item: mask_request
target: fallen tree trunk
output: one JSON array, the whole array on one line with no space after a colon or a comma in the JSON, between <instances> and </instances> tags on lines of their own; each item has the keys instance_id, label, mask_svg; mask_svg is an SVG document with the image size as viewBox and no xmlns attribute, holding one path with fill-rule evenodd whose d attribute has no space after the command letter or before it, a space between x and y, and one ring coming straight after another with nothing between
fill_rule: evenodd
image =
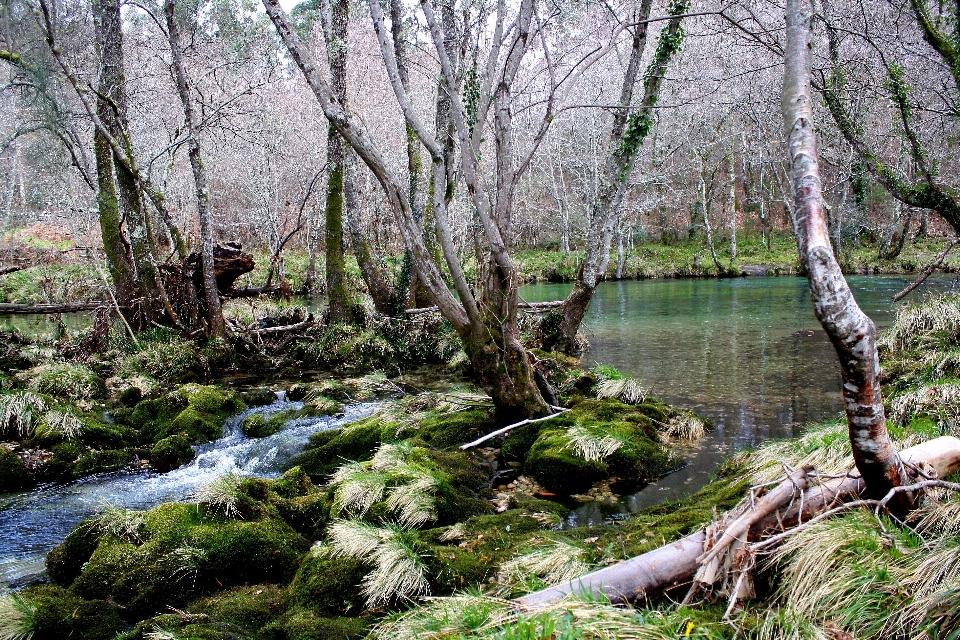
<instances>
[{"instance_id":1,"label":"fallen tree trunk","mask_svg":"<svg viewBox=\"0 0 960 640\"><path fill-rule=\"evenodd\" d=\"M26 304L0 303L0 313L11 314L45 314L68 313L94 310L106 306L112 306L107 302L77 302L79 303L39 304Z\"/></svg>"},{"instance_id":2,"label":"fallen tree trunk","mask_svg":"<svg viewBox=\"0 0 960 640\"><path fill-rule=\"evenodd\" d=\"M562 307L566 301L560 300L555 301L535 302L534 303L526 302L519 302L517 305L518 308L534 311L545 311L550 309ZM404 313L410 316L439 312L439 307L435 306L427 307L409 309L405 310Z\"/></svg>"},{"instance_id":3,"label":"fallen tree trunk","mask_svg":"<svg viewBox=\"0 0 960 640\"><path fill-rule=\"evenodd\" d=\"M17 266L9 266L7 267L0 267L0 276L19 271L24 269L23 267Z\"/></svg>"},{"instance_id":4,"label":"fallen tree trunk","mask_svg":"<svg viewBox=\"0 0 960 640\"><path fill-rule=\"evenodd\" d=\"M519 605L530 608L541 607L557 601L573 593L589 594L608 597L611 602L620 604L642 600L691 583L700 565L698 560L704 552L704 544L707 539L706 532L701 530L682 539L628 560L585 575L573 581L531 593L516 600ZM799 500L795 499L784 509L768 516L751 527L746 539L751 541L795 525L840 504L860 498L865 489L864 481L857 475L849 475L807 488ZM928 469L941 478L960 469L960 439L950 436L944 436L907 449L900 453L901 460L914 466Z\"/></svg>"}]
</instances>

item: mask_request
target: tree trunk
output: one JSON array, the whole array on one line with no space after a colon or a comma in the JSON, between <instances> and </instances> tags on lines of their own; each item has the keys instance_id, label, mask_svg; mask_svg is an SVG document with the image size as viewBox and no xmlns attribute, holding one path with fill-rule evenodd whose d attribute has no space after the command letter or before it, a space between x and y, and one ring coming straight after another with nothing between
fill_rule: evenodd
<instances>
[{"instance_id":1,"label":"tree trunk","mask_svg":"<svg viewBox=\"0 0 960 640\"><path fill-rule=\"evenodd\" d=\"M641 105L637 111L631 111L633 93L639 73L647 36L647 24L653 0L643 0L634 18L637 24L634 28L631 52L607 145L607 159L592 210L593 214L587 239L585 243L583 259L556 335L545 339L545 347L573 355L578 351L577 335L595 289L607 269L616 215L620 210L626 186L636 155L653 122L653 110L667 66L682 41L681 18L673 17L661 34L657 50L645 76L644 93ZM679 0L671 4L670 13L675 16L685 13L688 5L685 0Z\"/></svg>"},{"instance_id":2,"label":"tree trunk","mask_svg":"<svg viewBox=\"0 0 960 640\"><path fill-rule=\"evenodd\" d=\"M345 142L332 123L329 127L327 157L329 168L325 221L326 283L328 303L328 323L343 322L350 318L351 301L345 277L343 228L345 153ZM328 54L332 91L341 104L346 105L346 75L348 23L348 0L334 0L331 4L331 31L328 46Z\"/></svg>"},{"instance_id":3,"label":"tree trunk","mask_svg":"<svg viewBox=\"0 0 960 640\"><path fill-rule=\"evenodd\" d=\"M198 124L193 105L181 51L179 28L176 18L174 0L165 0L164 5L173 70L178 92L184 113L188 136L188 153L195 184L202 245L202 277L204 297L206 303L209 335L218 338L226 338L226 330L219 292L217 287L214 263L214 242L212 217L209 205L209 192L198 139Z\"/></svg>"},{"instance_id":4,"label":"tree trunk","mask_svg":"<svg viewBox=\"0 0 960 640\"><path fill-rule=\"evenodd\" d=\"M825 217L813 117L813 100L810 93L810 24L813 12L808 0L786 0L787 40L782 108L786 128L791 176L794 187L795 223L800 259L807 271L815 313L836 349L840 362L849 433L855 461L871 498L883 497L891 488L901 484L902 464L887 433L879 377L880 372L873 321L859 309L832 251Z\"/></svg>"},{"instance_id":5,"label":"tree trunk","mask_svg":"<svg viewBox=\"0 0 960 640\"><path fill-rule=\"evenodd\" d=\"M733 152L731 153L728 170L730 217L730 265L733 266L736 260L737 254L737 227L736 186L734 160Z\"/></svg>"}]
</instances>

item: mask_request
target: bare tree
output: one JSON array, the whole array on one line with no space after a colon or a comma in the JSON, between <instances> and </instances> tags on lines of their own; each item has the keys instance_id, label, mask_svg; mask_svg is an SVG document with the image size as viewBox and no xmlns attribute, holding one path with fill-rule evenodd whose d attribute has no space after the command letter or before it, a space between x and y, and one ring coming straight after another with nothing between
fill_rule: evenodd
<instances>
[{"instance_id":1,"label":"bare tree","mask_svg":"<svg viewBox=\"0 0 960 640\"><path fill-rule=\"evenodd\" d=\"M815 313L836 349L840 363L849 433L856 464L872 498L882 497L893 487L901 485L902 464L887 432L881 393L875 325L858 306L836 260L831 246L824 208L813 114L813 100L810 89L810 26L813 14L809 0L787 0L784 84L782 103L795 205L794 218L800 258L807 271Z\"/></svg>"}]
</instances>

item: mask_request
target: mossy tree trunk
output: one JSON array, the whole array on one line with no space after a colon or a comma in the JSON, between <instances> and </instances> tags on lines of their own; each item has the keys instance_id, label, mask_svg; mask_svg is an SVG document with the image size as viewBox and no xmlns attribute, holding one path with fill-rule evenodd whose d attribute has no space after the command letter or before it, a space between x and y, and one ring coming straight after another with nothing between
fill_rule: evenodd
<instances>
[{"instance_id":1,"label":"mossy tree trunk","mask_svg":"<svg viewBox=\"0 0 960 640\"><path fill-rule=\"evenodd\" d=\"M166 17L168 41L171 49L172 69L179 97L183 108L188 136L188 153L195 184L202 245L201 256L202 279L207 313L209 335L213 337L226 338L226 330L214 267L214 246L213 227L205 169L201 157L201 152L198 138L199 128L182 57L179 28L176 18L174 0L164 0L164 12Z\"/></svg>"},{"instance_id":2,"label":"mossy tree trunk","mask_svg":"<svg viewBox=\"0 0 960 640\"><path fill-rule=\"evenodd\" d=\"M687 11L688 0L675 0L670 8L672 18L661 34L656 53L644 77L644 92L640 107L635 110L631 107L647 37L647 26L653 0L643 0L633 19L634 28L631 52L607 144L607 157L599 189L593 204L593 215L584 248L584 256L573 287L564 304L563 317L556 334L545 339L545 347L573 355L578 353L577 335L597 285L604 276L609 262L612 238L635 157L653 122L653 111L667 66L675 53L679 50L683 35L680 16Z\"/></svg>"},{"instance_id":3,"label":"mossy tree trunk","mask_svg":"<svg viewBox=\"0 0 960 640\"><path fill-rule=\"evenodd\" d=\"M800 257L808 275L815 313L836 349L840 363L849 433L856 465L872 498L881 498L892 488L901 484L903 465L887 432L879 376L880 372L874 323L859 308L843 275L831 247L823 200L813 116L813 100L810 90L810 32L813 10L809 0L787 0L784 87L782 101L791 176L794 186L794 222Z\"/></svg>"},{"instance_id":4,"label":"mossy tree trunk","mask_svg":"<svg viewBox=\"0 0 960 640\"><path fill-rule=\"evenodd\" d=\"M326 285L328 301L328 322L346 322L350 316L351 301L345 276L343 226L345 164L345 141L332 123L328 130L327 160L329 168L325 215L325 229ZM333 0L331 7L330 34L327 44L332 93L341 105L346 105L346 81L348 10L347 0Z\"/></svg>"}]
</instances>

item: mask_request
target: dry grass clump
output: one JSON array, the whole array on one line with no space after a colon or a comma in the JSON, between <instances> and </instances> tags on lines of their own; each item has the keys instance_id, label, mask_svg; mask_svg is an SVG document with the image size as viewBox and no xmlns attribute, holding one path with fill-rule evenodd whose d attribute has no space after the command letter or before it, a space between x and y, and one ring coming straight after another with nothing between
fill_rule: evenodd
<instances>
[{"instance_id":1,"label":"dry grass clump","mask_svg":"<svg viewBox=\"0 0 960 640\"><path fill-rule=\"evenodd\" d=\"M335 487L334 509L339 512L347 512L361 519L372 505L386 498L388 507L396 516L401 525L408 528L414 528L436 519L435 497L440 481L431 470L415 461L413 447L406 444L382 444L370 461L349 463L340 467L334 474L330 484Z\"/></svg>"},{"instance_id":2,"label":"dry grass clump","mask_svg":"<svg viewBox=\"0 0 960 640\"><path fill-rule=\"evenodd\" d=\"M388 604L398 599L409 600L430 594L426 566L416 548L399 529L388 527L377 527L357 521L341 520L331 525L329 532L330 548L335 555L359 559L373 566L373 570L364 577L361 587L368 606L372 608Z\"/></svg>"},{"instance_id":3,"label":"dry grass clump","mask_svg":"<svg viewBox=\"0 0 960 640\"><path fill-rule=\"evenodd\" d=\"M0 434L6 437L27 437L32 434L43 413L47 410L47 405L43 398L36 394L28 391L19 391L8 394L0 394Z\"/></svg>"},{"instance_id":4,"label":"dry grass clump","mask_svg":"<svg viewBox=\"0 0 960 640\"><path fill-rule=\"evenodd\" d=\"M193 499L197 501L198 505L203 505L209 514L214 515L220 514L228 518L240 517L240 513L238 505L240 497L239 486L242 480L241 476L234 474L226 474L201 487L194 492Z\"/></svg>"},{"instance_id":5,"label":"dry grass clump","mask_svg":"<svg viewBox=\"0 0 960 640\"><path fill-rule=\"evenodd\" d=\"M603 379L595 386L595 394L598 399L617 399L626 404L635 405L644 403L649 393L647 389L637 380L630 378L613 378L611 379Z\"/></svg>"},{"instance_id":6,"label":"dry grass clump","mask_svg":"<svg viewBox=\"0 0 960 640\"><path fill-rule=\"evenodd\" d=\"M32 601L14 592L0 597L0 640L30 640L34 633L36 626L37 607Z\"/></svg>"},{"instance_id":7,"label":"dry grass clump","mask_svg":"<svg viewBox=\"0 0 960 640\"><path fill-rule=\"evenodd\" d=\"M104 504L100 509L97 515L88 525L100 534L115 537L132 544L138 545L143 543L142 532L145 520L144 512L126 509L115 505Z\"/></svg>"},{"instance_id":8,"label":"dry grass clump","mask_svg":"<svg viewBox=\"0 0 960 640\"><path fill-rule=\"evenodd\" d=\"M755 451L740 455L735 461L756 484L774 481L784 476L784 463L794 468L811 465L820 473L826 475L844 473L853 467L853 459L846 424L835 424L810 426L800 438L768 442Z\"/></svg>"},{"instance_id":9,"label":"dry grass clump","mask_svg":"<svg viewBox=\"0 0 960 640\"><path fill-rule=\"evenodd\" d=\"M593 427L582 425L576 425L565 430L565 435L568 441L565 447L571 449L574 454L588 461L600 461L611 455L623 446L624 442Z\"/></svg>"},{"instance_id":10,"label":"dry grass clump","mask_svg":"<svg viewBox=\"0 0 960 640\"><path fill-rule=\"evenodd\" d=\"M501 565L498 582L507 585L520 585L529 582L530 578L536 578L544 584L550 586L571 581L588 572L592 566L585 560L584 549L565 541L557 540L549 540L525 554L517 556Z\"/></svg>"},{"instance_id":11,"label":"dry grass clump","mask_svg":"<svg viewBox=\"0 0 960 640\"><path fill-rule=\"evenodd\" d=\"M82 420L69 411L50 410L43 413L42 422L36 428L37 434L54 434L66 439L74 439L79 437L85 432L85 426Z\"/></svg>"},{"instance_id":12,"label":"dry grass clump","mask_svg":"<svg viewBox=\"0 0 960 640\"><path fill-rule=\"evenodd\" d=\"M67 362L53 362L40 365L22 373L17 377L26 381L29 390L39 393L76 400L86 400L102 395L105 390L104 384L97 374L87 367L79 364Z\"/></svg>"},{"instance_id":13,"label":"dry grass clump","mask_svg":"<svg viewBox=\"0 0 960 640\"><path fill-rule=\"evenodd\" d=\"M918 414L926 414L939 419L948 418L955 423L960 416L960 384L952 383L921 386L913 391L901 394L891 401L891 413L890 418L901 424L907 422L914 416Z\"/></svg>"},{"instance_id":14,"label":"dry grass clump","mask_svg":"<svg viewBox=\"0 0 960 640\"><path fill-rule=\"evenodd\" d=\"M930 339L931 334L940 333L953 337L960 334L960 302L956 296L945 295L915 304L904 306L898 310L894 323L884 335L881 342L885 347L894 352L908 349Z\"/></svg>"},{"instance_id":15,"label":"dry grass clump","mask_svg":"<svg viewBox=\"0 0 960 640\"><path fill-rule=\"evenodd\" d=\"M662 435L675 440L694 441L701 439L707 434L708 430L707 423L701 418L691 411L679 411L675 415L671 416L667 423L658 430Z\"/></svg>"}]
</instances>

